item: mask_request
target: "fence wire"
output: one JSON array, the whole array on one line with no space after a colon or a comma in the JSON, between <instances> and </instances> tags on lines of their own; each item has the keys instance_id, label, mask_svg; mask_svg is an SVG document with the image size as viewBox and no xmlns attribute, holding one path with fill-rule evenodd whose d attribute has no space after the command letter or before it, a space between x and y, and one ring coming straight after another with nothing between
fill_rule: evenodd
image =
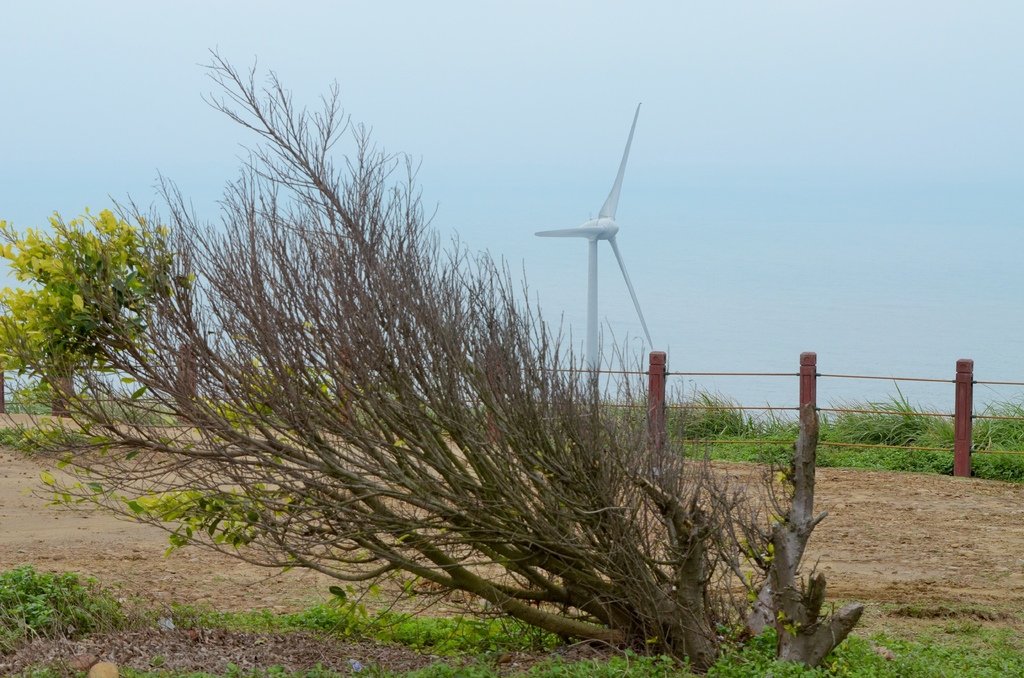
<instances>
[{"instance_id":1,"label":"fence wire","mask_svg":"<svg viewBox=\"0 0 1024 678\"><path fill-rule=\"evenodd\" d=\"M924 411L911 411L872 409L842 408L816 408L820 412L861 414L888 415L900 416L908 418L918 416L944 418L953 418L956 414Z\"/></svg>"},{"instance_id":2,"label":"fence wire","mask_svg":"<svg viewBox=\"0 0 1024 678\"><path fill-rule=\"evenodd\" d=\"M665 376L698 376L721 377L790 377L792 378L799 377L799 373L793 373L787 372L783 373L767 372L684 372L666 371Z\"/></svg>"},{"instance_id":3,"label":"fence wire","mask_svg":"<svg viewBox=\"0 0 1024 678\"><path fill-rule=\"evenodd\" d=\"M929 383L955 383L955 379L891 376L869 375L845 374L819 373L815 376L819 378L855 379L856 380L875 380Z\"/></svg>"}]
</instances>

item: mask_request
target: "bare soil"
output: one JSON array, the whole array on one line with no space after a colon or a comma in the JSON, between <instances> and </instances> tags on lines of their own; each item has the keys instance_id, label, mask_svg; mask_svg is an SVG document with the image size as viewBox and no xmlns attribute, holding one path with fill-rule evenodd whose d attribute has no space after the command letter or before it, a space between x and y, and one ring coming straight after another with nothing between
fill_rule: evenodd
<instances>
[{"instance_id":1,"label":"bare soil","mask_svg":"<svg viewBox=\"0 0 1024 678\"><path fill-rule=\"evenodd\" d=\"M154 602L204 604L226 611L259 608L281 611L301 609L326 598L328 582L323 576L307 571L293 570L282 574L203 548L179 549L167 555L168 534L161 529L128 521L89 507L71 509L51 505L39 475L45 468L60 474L44 461L29 459L17 453L0 451L0 570L27 564L44 571L73 571L96 577L102 584L122 589L126 595L139 595Z\"/></svg>"},{"instance_id":2,"label":"bare soil","mask_svg":"<svg viewBox=\"0 0 1024 678\"><path fill-rule=\"evenodd\" d=\"M876 628L915 622L925 616L962 616L1020 626L1024 602L1024 485L932 475L836 469L818 469L818 506L830 514L813 535L808 563L816 562L828 577L830 598L868 602L866 624ZM41 570L74 571L94 576L103 584L152 601L204 604L223 610L262 609L290 612L327 599L329 579L307 571L274 572L201 548L187 548L165 555L168 534L155 527L136 524L90 509L70 510L49 505L39 476L46 464L15 453L0 452L0 570L28 563ZM750 465L720 465L721 470L748 480L752 474Z\"/></svg>"},{"instance_id":3,"label":"bare soil","mask_svg":"<svg viewBox=\"0 0 1024 678\"><path fill-rule=\"evenodd\" d=\"M946 601L1024 607L1024 485L935 475L838 469L818 469L817 505L830 513L812 537L808 563L815 560L828 577L832 597L896 603ZM137 524L89 508L69 509L49 505L39 474L47 464L0 450L0 569L29 563L41 570L75 571L94 576L106 585L121 586L157 601L205 603L222 610L254 609L295 610L326 599L329 580L320 574L294 570L282 574L201 548L186 548L167 554L167 534L158 528ZM728 465L725 471L749 478L751 466Z\"/></svg>"}]
</instances>

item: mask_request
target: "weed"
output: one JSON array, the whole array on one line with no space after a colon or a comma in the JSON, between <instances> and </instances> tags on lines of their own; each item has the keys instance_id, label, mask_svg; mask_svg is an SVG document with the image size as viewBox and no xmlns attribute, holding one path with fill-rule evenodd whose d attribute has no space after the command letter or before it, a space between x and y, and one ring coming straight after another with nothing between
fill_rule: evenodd
<instances>
[{"instance_id":1,"label":"weed","mask_svg":"<svg viewBox=\"0 0 1024 678\"><path fill-rule=\"evenodd\" d=\"M99 630L108 630L122 627L127 621L119 603L108 593L102 591L93 579L84 579L73 573L38 573L29 565L0 573L0 652L9 652L31 637L74 637Z\"/></svg>"}]
</instances>

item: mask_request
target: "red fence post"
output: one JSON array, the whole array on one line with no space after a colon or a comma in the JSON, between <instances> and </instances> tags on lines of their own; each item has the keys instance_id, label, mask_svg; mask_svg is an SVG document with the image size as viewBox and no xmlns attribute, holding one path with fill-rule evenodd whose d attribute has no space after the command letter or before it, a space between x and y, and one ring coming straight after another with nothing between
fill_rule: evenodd
<instances>
[{"instance_id":1,"label":"red fence post","mask_svg":"<svg viewBox=\"0 0 1024 678\"><path fill-rule=\"evenodd\" d=\"M816 356L816 352L805 352L800 354L799 385L799 404L801 409L808 404L812 405L815 409L817 408L816 391L817 367Z\"/></svg>"},{"instance_id":2,"label":"red fence post","mask_svg":"<svg viewBox=\"0 0 1024 678\"><path fill-rule=\"evenodd\" d=\"M956 364L955 393L954 438L954 476L961 477L971 477L971 456L972 439L974 364L972 359L959 359Z\"/></svg>"},{"instance_id":3,"label":"red fence post","mask_svg":"<svg viewBox=\"0 0 1024 678\"><path fill-rule=\"evenodd\" d=\"M665 352L653 351L649 355L649 367L648 374L649 378L648 399L648 435L650 447L655 450L663 449L666 437L666 406L665 399L666 365L667 360Z\"/></svg>"}]
</instances>

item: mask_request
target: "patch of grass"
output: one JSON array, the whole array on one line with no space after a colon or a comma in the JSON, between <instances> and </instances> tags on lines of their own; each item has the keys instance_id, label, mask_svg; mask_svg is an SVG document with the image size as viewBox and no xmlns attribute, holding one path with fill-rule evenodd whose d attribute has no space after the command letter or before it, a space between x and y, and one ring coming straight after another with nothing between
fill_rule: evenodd
<instances>
[{"instance_id":1,"label":"patch of grass","mask_svg":"<svg viewBox=\"0 0 1024 678\"><path fill-rule=\"evenodd\" d=\"M974 453L971 458L972 468L972 474L976 477L988 479L1015 482L1024 482L1024 455L1015 454L983 453Z\"/></svg>"},{"instance_id":2,"label":"patch of grass","mask_svg":"<svg viewBox=\"0 0 1024 678\"><path fill-rule=\"evenodd\" d=\"M119 675L123 678L348 678L353 675L363 675L375 677L395 675L371 669L355 674L348 672L341 673L323 668L316 668L295 672L291 672L279 667L272 667L251 671L244 671L237 668L230 668L224 673L193 672L160 670L137 670L126 667L119 667ZM60 669L45 667L31 669L15 675L11 678L66 678L68 674Z\"/></svg>"},{"instance_id":3,"label":"patch of grass","mask_svg":"<svg viewBox=\"0 0 1024 678\"><path fill-rule=\"evenodd\" d=\"M622 656L617 656L607 660L587 660L571 662L555 659L535 666L528 671L519 675L528 676L532 678L587 678L592 676L599 678L611 678L621 676L629 676L639 678L667 678L679 676L689 676L694 675L669 657L659 656L648 657L627 653Z\"/></svg>"},{"instance_id":4,"label":"patch of grass","mask_svg":"<svg viewBox=\"0 0 1024 678\"><path fill-rule=\"evenodd\" d=\"M394 643L438 655L488 654L515 651L541 651L553 649L561 642L558 637L509 618L477 619L462 617L427 617L388 612L370 615L358 607L327 603L297 613L275 614L268 611L227 613L185 606L175 606L173 618L176 625L183 628L211 627L245 631L268 632L315 631L347 637L368 638L383 642Z\"/></svg>"},{"instance_id":5,"label":"patch of grass","mask_svg":"<svg viewBox=\"0 0 1024 678\"><path fill-rule=\"evenodd\" d=\"M52 406L49 401L44 402L32 400L20 400L16 398L5 401L5 409L7 414L25 414L38 416L51 414L52 410Z\"/></svg>"},{"instance_id":6,"label":"patch of grass","mask_svg":"<svg viewBox=\"0 0 1024 678\"><path fill-rule=\"evenodd\" d=\"M1024 450L1024 420L1008 419L975 419L973 426L973 436L975 449L982 450ZM1024 403L1012 401L990 403L980 414L988 416L1024 418Z\"/></svg>"},{"instance_id":7,"label":"patch of grass","mask_svg":"<svg viewBox=\"0 0 1024 678\"><path fill-rule=\"evenodd\" d=\"M951 419L925 415L899 392L887 400L863 403L844 403L843 408L860 411L822 415L818 459L819 466L930 473L953 475L953 453L949 452L904 448L925 447L953 449L954 430ZM756 417L735 409L735 403L719 396L698 393L693 399L669 409L668 431L694 442L694 455L701 456L707 451L714 460L783 464L787 462L799 427L791 418L767 415ZM975 419L972 475L983 479L1024 482L1024 404L1017 402L998 402L990 405L980 414L1011 419ZM893 446L897 448L850 447L846 445Z\"/></svg>"},{"instance_id":8,"label":"patch of grass","mask_svg":"<svg viewBox=\"0 0 1024 678\"><path fill-rule=\"evenodd\" d=\"M9 652L34 637L76 637L96 631L121 628L127 622L118 600L99 588L95 581L72 573L39 573L28 565L0 573L0 652Z\"/></svg>"},{"instance_id":9,"label":"patch of grass","mask_svg":"<svg viewBox=\"0 0 1024 678\"><path fill-rule=\"evenodd\" d=\"M509 674L507 670L501 672L491 663L479 662L454 666L441 661L422 669L401 673L392 672L368 664L356 672L339 672L322 668L291 672L275 667L251 671L232 670L219 674L202 672L140 671L122 667L119 674L124 678L338 678L354 675L364 675L375 678L494 678L506 675L534 678L681 678L694 676L668 657L643 657L628 653L606 660L565 661L560 659L552 659L537 665L526 671ZM15 678L63 678L63 674L48 668L38 668L20 674Z\"/></svg>"},{"instance_id":10,"label":"patch of grass","mask_svg":"<svg viewBox=\"0 0 1024 678\"><path fill-rule=\"evenodd\" d=\"M712 678L744 678L770 675L774 678L801 678L843 676L858 678L920 676L975 676L982 678L1024 675L1024 642L1010 629L987 629L973 617L972 608L938 607L933 608L905 606L892 611L941 620L942 624L931 631L910 639L878 634L869 638L851 636L816 669L774 660L775 642L774 631L726 649L707 675ZM502 675L514 675L523 678L691 678L695 675L668 657L646 657L627 652L607 659L574 661L553 657L519 673L509 674L507 665L497 664L495 655L485 655L467 664L450 664L442 661L420 670L399 674L367 663L358 674L383 678L492 678ZM283 620L289 625L304 624L304 628L317 628L324 620L323 611L319 609L310 616L245 613L205 618L218 622L231 620L247 627L277 625ZM319 668L291 673L275 666L254 671L229 670L219 675L234 678L334 678L352 674ZM141 671L123 668L120 674L126 678L213 678L214 674L198 672L177 672L155 669ZM21 674L22 678L56 678L64 674L41 667ZM419 622L430 625L438 618L419 618Z\"/></svg>"},{"instance_id":11,"label":"patch of grass","mask_svg":"<svg viewBox=\"0 0 1024 678\"><path fill-rule=\"evenodd\" d=\"M1024 648L1009 629L988 630L979 621L1005 621L1013 616L980 609L953 606L907 607L895 609L889 614L926 617L941 621L939 638L930 635L911 640L878 635L869 639L852 637L827 659L824 666L813 670L797 665L778 662L774 659L775 640L772 632L727 650L707 675L725 678L769 675L778 676L927 676L962 675L983 676L1024 675ZM539 649L535 642L524 642L521 627L508 628L473 620L392 615L398 624L365 628L366 636L379 641L397 642L435 654L477 654L478 663L456 667L441 663L407 675L417 678L445 678L459 676L482 678L500 675L492 661L501 651ZM570 678L590 676L624 676L642 678L694 675L668 658L628 654L610 659L569 662L555 658L537 665L522 675L534 678ZM327 605L291 615L273 615L265 613L240 613L204 618L217 624L254 630L291 630L298 629L331 631L334 625L348 626L335 607ZM896 657L890 661L876 651L877 646L889 649ZM369 673L386 677L389 673Z\"/></svg>"},{"instance_id":12,"label":"patch of grass","mask_svg":"<svg viewBox=\"0 0 1024 678\"><path fill-rule=\"evenodd\" d=\"M916 450L884 449L865 449L838 447L830 447L826 441L819 444L817 460L819 467L852 468L871 470L913 472L952 475L953 465L953 453ZM712 440L708 445L711 459L722 461L783 464L788 463L792 453L791 445L757 443L717 445ZM1024 455L1017 455L986 453L975 453L972 457L972 475L977 478L1015 482L1024 482Z\"/></svg>"},{"instance_id":13,"label":"patch of grass","mask_svg":"<svg viewBox=\"0 0 1024 678\"><path fill-rule=\"evenodd\" d=\"M884 401L863 403L843 403L840 408L860 411L837 413L825 419L821 432L821 440L872 445L914 446L935 447L942 446L944 437L941 432L943 425L949 426L949 444L952 444L952 427L947 420L923 415L900 393Z\"/></svg>"},{"instance_id":14,"label":"patch of grass","mask_svg":"<svg viewBox=\"0 0 1024 678\"><path fill-rule=\"evenodd\" d=\"M827 443L822 443L818 457L818 465L824 467L835 467L943 474L952 476L953 464L953 453L918 450L841 448L829 447Z\"/></svg>"},{"instance_id":15,"label":"patch of grass","mask_svg":"<svg viewBox=\"0 0 1024 678\"><path fill-rule=\"evenodd\" d=\"M674 406L668 410L666 424L667 430L686 439L701 440L708 440L716 438L724 438L747 437L754 433L757 429L753 420L742 410L736 409L739 404L720 395L698 392L690 399Z\"/></svg>"},{"instance_id":16,"label":"patch of grass","mask_svg":"<svg viewBox=\"0 0 1024 678\"><path fill-rule=\"evenodd\" d=\"M846 676L858 677L937 676L973 676L993 678L1012 675L1024 675L1024 652L1006 641L1006 634L971 631L972 636L982 636L986 642L979 648L975 641L965 645L958 635L940 643L929 641L909 641L880 636L870 638L850 637L816 669L808 669L800 665L778 662L773 659L774 635L770 632L727 654L707 674L716 678L734 678L770 675L777 677ZM882 655L885 651L891 652L892 660Z\"/></svg>"}]
</instances>

